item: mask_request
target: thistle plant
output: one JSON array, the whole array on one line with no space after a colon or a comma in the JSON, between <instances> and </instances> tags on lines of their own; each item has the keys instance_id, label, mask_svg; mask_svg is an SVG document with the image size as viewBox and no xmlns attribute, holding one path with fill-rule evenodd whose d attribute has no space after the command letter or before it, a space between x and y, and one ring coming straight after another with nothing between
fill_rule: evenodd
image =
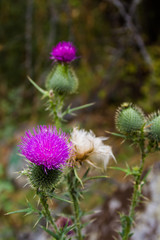
<instances>
[{"instance_id":1,"label":"thistle plant","mask_svg":"<svg viewBox=\"0 0 160 240\"><path fill-rule=\"evenodd\" d=\"M47 109L52 117L53 122L53 126L50 125L38 126L31 131L29 129L22 138L19 146L19 153L27 160L28 166L19 174L26 175L29 183L34 190L39 199L41 204L41 208L36 209L28 202L28 208L12 212L7 214L22 212L29 214L35 213L39 216L36 225L42 218L46 218L46 227L41 227L54 239L60 240L71 239L72 235L78 240L85 239L82 233L83 225L81 218L85 214L80 207L80 201L83 195L83 190L85 182L92 179L107 177L105 176L88 177L89 170L88 166L83 176L80 178L78 173L81 166L86 163L93 167L97 167L97 163L101 161L103 162L104 168L106 168L110 157L114 158L111 147L104 144L103 141L107 139L103 137L96 137L92 131L88 132L82 129L74 128L67 134L61 130L61 129L66 122L65 117L66 114L73 114L74 111L90 106L94 103L87 104L73 108L68 107L64 108L64 104L68 96L68 95L77 93L78 83L78 79L71 65L74 60L77 59L75 46L69 42L60 42L52 49L50 59L53 60L53 68L47 76L44 89L39 86L30 78L28 79L38 91L42 94L42 98L46 100ZM48 205L48 199L57 199L72 205L72 214L68 216L64 216L60 218L54 215ZM56 194L60 183L66 187L66 192L60 196ZM48 227L48 224L53 227L51 231Z\"/></svg>"},{"instance_id":2,"label":"thistle plant","mask_svg":"<svg viewBox=\"0 0 160 240\"><path fill-rule=\"evenodd\" d=\"M65 107L66 100L69 95L77 93L78 87L78 79L74 70L71 65L73 61L77 59L76 50L75 46L70 42L59 42L52 50L50 54L50 58L53 62L53 66L45 80L45 87L41 88L30 77L29 80L37 90L41 93L42 97L46 102L47 109L52 117L53 125L38 126L30 131L26 131L19 145L19 153L26 159L28 166L19 174L27 176L28 182L35 192L42 206L35 209L28 201L28 208L15 211L7 214L22 212L29 214L35 213L39 216L36 224L44 217L46 221L46 227L41 226L53 239L60 240L73 239L84 240L82 217L86 214L81 210L80 203L84 193L83 189L85 184L88 180L100 178L106 178L106 175L89 177L88 175L90 168L100 168L100 163L102 168L106 169L110 158L115 159L110 146L103 144L107 137L96 137L92 131L87 131L74 126L67 135L62 129L66 122L65 118L66 114L72 114L77 110L91 106L93 103L87 104L73 108L69 106ZM120 170L131 176L134 184L133 191L128 214L120 213L121 229L119 236L121 240L129 240L133 234L132 229L135 220L136 212L136 208L143 197L142 193L142 189L147 177L142 175L144 168L145 160L149 153L160 150L159 146L160 138L160 112L158 111L146 117L142 110L132 103L124 103L116 110L115 123L116 127L119 132L110 134L120 137L138 147L140 152L140 158L138 166L130 167L128 164L126 168L112 167L113 169ZM55 216L49 207L48 202L49 199L56 199L72 205L72 211L70 215ZM83 176L79 177L79 171L82 165L88 165ZM57 190L60 191L59 184L63 185L63 193L57 195Z\"/></svg>"},{"instance_id":3,"label":"thistle plant","mask_svg":"<svg viewBox=\"0 0 160 240\"><path fill-rule=\"evenodd\" d=\"M145 183L147 174L144 176L142 175L144 168L145 160L149 153L159 150L158 146L160 139L160 116L159 112L150 115L146 117L143 112L140 108L131 103L123 103L117 110L115 119L115 123L116 127L120 134L116 133L111 133L114 135L122 138L126 141L131 141L132 145L136 145L139 148L141 157L140 158L138 166L130 167L127 163L127 168L111 167L117 170L120 170L126 173L126 176L131 176L134 184L133 188L133 192L131 200L128 214L120 213L121 226L121 230L119 233L120 239L125 240L129 240L133 234L132 229L135 220L136 212L136 208L142 199L143 199L142 188Z\"/></svg>"},{"instance_id":4,"label":"thistle plant","mask_svg":"<svg viewBox=\"0 0 160 240\"><path fill-rule=\"evenodd\" d=\"M65 118L66 114L72 114L77 110L91 106L93 103L87 104L73 108L69 106L65 107L66 100L69 95L77 93L78 85L78 79L71 65L72 62L77 59L76 50L75 46L70 42L60 42L52 49L50 58L53 62L53 67L46 78L44 89L37 85L30 77L29 80L37 90L41 93L42 97L46 102L47 109L52 117L53 125L38 126L30 131L29 129L22 138L19 146L19 153L26 159L28 166L19 174L27 176L29 184L33 188L41 203L41 207L35 208L28 202L28 208L15 211L7 214L22 212L29 214L35 213L39 216L36 224L44 217L46 221L46 227L41 226L53 239L60 240L72 239L83 240L84 238L82 230L84 226L82 219L85 213L81 210L80 203L84 193L83 189L85 184L88 180L100 178L106 178L106 175L102 176L88 176L91 167L100 168L100 164L105 170L110 158L115 159L110 146L103 144L107 137L96 137L92 131L86 131L77 127L73 127L68 135L61 130L66 123ZM141 155L138 166L131 167L127 164L127 168L112 167L113 169L120 170L131 176L134 184L133 193L128 214L120 213L121 229L119 236L121 240L129 240L133 234L132 229L134 222L136 213L136 209L142 198L142 188L146 180L146 176L142 177L146 156L151 152L160 150L159 146L160 138L160 112L153 113L147 117L140 108L131 103L124 103L116 110L115 124L119 133L111 133L111 134L122 138L126 141L130 141L134 145L138 146ZM72 205L72 213L68 215L57 216L53 214L48 204L48 199L56 199ZM79 177L79 171L82 165L88 165L83 176ZM56 190L59 190L59 184L63 184L64 193L59 195Z\"/></svg>"}]
</instances>

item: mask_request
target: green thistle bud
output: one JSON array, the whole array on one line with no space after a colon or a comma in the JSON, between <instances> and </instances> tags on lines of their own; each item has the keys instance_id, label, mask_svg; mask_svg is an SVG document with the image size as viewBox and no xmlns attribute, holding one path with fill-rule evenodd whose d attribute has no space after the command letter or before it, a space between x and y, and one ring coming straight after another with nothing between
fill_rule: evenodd
<instances>
[{"instance_id":1,"label":"green thistle bud","mask_svg":"<svg viewBox=\"0 0 160 240\"><path fill-rule=\"evenodd\" d=\"M148 131L147 131L148 133L148 137L152 140L158 142L160 142L160 111L153 113L150 115L149 115L146 127Z\"/></svg>"},{"instance_id":2,"label":"green thistle bud","mask_svg":"<svg viewBox=\"0 0 160 240\"><path fill-rule=\"evenodd\" d=\"M63 173L60 170L56 169L50 169L52 170L46 169L46 171L42 165L38 165L32 164L29 168L29 172L28 176L31 184L33 188L44 191L44 192L48 192L53 191L56 186L57 182L58 183L60 176Z\"/></svg>"},{"instance_id":3,"label":"green thistle bud","mask_svg":"<svg viewBox=\"0 0 160 240\"><path fill-rule=\"evenodd\" d=\"M139 130L141 129L145 122L145 117L142 111L139 107L136 106L131 103L123 103L118 109L116 113L115 120L116 127L118 131L124 134L134 134Z\"/></svg>"},{"instance_id":4,"label":"green thistle bud","mask_svg":"<svg viewBox=\"0 0 160 240\"><path fill-rule=\"evenodd\" d=\"M75 93L78 87L78 80L76 76L74 71L69 64L65 63L57 63L49 74L46 80L46 87L48 90L52 90L57 93L60 94L68 95L69 94Z\"/></svg>"}]
</instances>

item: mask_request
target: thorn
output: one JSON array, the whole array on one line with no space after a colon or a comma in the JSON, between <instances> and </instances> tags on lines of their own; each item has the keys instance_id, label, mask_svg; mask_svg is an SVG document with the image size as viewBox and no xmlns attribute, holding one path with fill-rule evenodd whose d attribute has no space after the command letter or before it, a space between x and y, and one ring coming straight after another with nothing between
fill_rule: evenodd
<instances>
[{"instance_id":1,"label":"thorn","mask_svg":"<svg viewBox=\"0 0 160 240\"><path fill-rule=\"evenodd\" d=\"M29 185L28 181L23 187L24 188L28 185Z\"/></svg>"}]
</instances>

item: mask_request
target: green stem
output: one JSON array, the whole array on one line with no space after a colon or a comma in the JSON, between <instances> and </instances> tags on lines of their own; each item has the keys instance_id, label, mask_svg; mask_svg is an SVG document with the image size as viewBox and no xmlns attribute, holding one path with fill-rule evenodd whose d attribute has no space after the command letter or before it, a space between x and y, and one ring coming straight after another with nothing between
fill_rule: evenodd
<instances>
[{"instance_id":1,"label":"green stem","mask_svg":"<svg viewBox=\"0 0 160 240\"><path fill-rule=\"evenodd\" d=\"M43 207L43 211L42 212L43 214L48 220L52 225L56 231L57 233L58 231L58 230L57 226L54 222L50 213L49 208L47 202L47 195L46 197L45 193L41 192L39 193L38 194L39 198L40 196L40 201Z\"/></svg>"},{"instance_id":2,"label":"green stem","mask_svg":"<svg viewBox=\"0 0 160 240\"><path fill-rule=\"evenodd\" d=\"M75 174L74 169L71 169L71 170L68 175L68 184L70 196L72 200L73 204L74 213L77 230L77 238L78 240L82 240L83 239L82 237L81 230L80 213L80 209L78 196L77 192L78 194L78 187L77 180Z\"/></svg>"},{"instance_id":3,"label":"green stem","mask_svg":"<svg viewBox=\"0 0 160 240\"><path fill-rule=\"evenodd\" d=\"M130 213L129 214L131 218L133 218L135 214L134 212L135 208L136 207L138 202L139 202L139 196L141 193L141 177L143 170L145 157L143 157L141 163L140 169L139 170L139 174L136 179L136 181L134 187L133 195L130 209Z\"/></svg>"},{"instance_id":4,"label":"green stem","mask_svg":"<svg viewBox=\"0 0 160 240\"><path fill-rule=\"evenodd\" d=\"M77 231L78 239L81 240L82 240L81 230L80 215L80 211L78 199L76 197L72 196L73 203L74 207L75 220L76 220Z\"/></svg>"},{"instance_id":5,"label":"green stem","mask_svg":"<svg viewBox=\"0 0 160 240\"><path fill-rule=\"evenodd\" d=\"M64 103L64 96L58 95L53 96L51 95L49 99L49 108L48 108L51 113L52 115L53 113L54 122L57 128L60 128L61 127L61 123L63 119L62 118L62 110Z\"/></svg>"},{"instance_id":6,"label":"green stem","mask_svg":"<svg viewBox=\"0 0 160 240\"><path fill-rule=\"evenodd\" d=\"M131 234L131 228L134 220L135 214L135 209L138 204L140 200L142 188L142 181L144 180L141 180L142 173L143 171L145 158L146 156L144 144L144 140L142 139L141 143L140 141L141 157L141 161L139 169L137 174L134 176L135 178L134 188L131 203L129 213L125 222L123 231L123 235L122 240L128 240L130 238Z\"/></svg>"}]
</instances>

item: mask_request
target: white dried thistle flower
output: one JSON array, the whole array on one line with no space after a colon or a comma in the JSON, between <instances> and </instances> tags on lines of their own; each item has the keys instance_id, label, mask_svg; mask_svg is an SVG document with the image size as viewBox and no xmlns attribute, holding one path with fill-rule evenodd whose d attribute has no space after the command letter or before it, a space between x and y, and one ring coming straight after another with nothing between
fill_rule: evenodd
<instances>
[{"instance_id":1,"label":"white dried thistle flower","mask_svg":"<svg viewBox=\"0 0 160 240\"><path fill-rule=\"evenodd\" d=\"M80 130L76 127L74 127L72 132L71 135L71 141L74 146L74 157L73 157L75 161L80 163L80 164L84 161L95 167L97 167L95 164L95 163L100 162L102 162L104 166L104 168L105 170L107 166L110 158L111 156L115 161L115 158L112 152L112 150L110 146L104 144L103 141L109 139L105 137L96 137L94 133L91 130L88 132L83 129L80 129Z\"/></svg>"}]
</instances>

